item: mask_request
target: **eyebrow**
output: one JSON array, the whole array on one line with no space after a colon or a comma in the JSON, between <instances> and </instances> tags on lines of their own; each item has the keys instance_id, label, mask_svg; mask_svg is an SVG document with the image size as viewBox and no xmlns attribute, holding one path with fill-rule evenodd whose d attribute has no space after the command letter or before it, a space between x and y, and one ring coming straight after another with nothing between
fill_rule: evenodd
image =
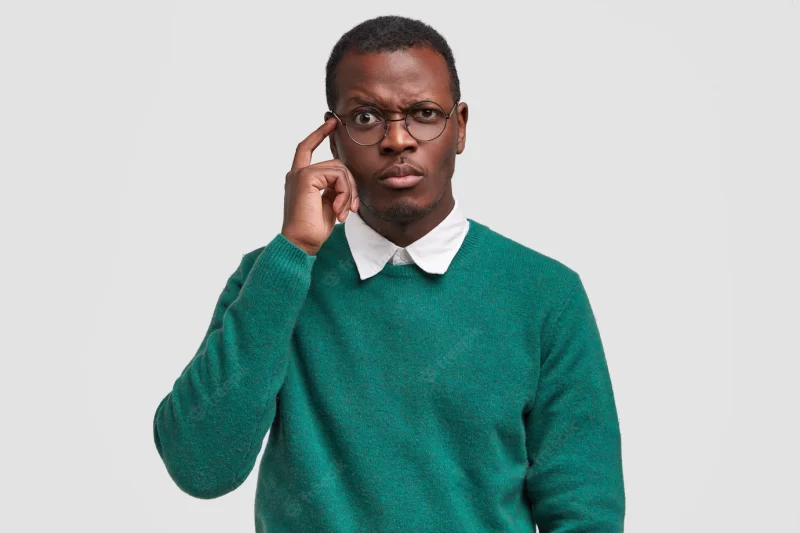
<instances>
[{"instance_id":1,"label":"eyebrow","mask_svg":"<svg viewBox=\"0 0 800 533\"><path fill-rule=\"evenodd\" d=\"M379 102L373 101L369 99L358 96L353 96L346 101L351 102L363 105L371 106L383 110L390 106L384 104ZM419 99L407 100L403 103L405 104L401 109L405 110L415 104L421 101L436 101L429 97L423 97Z\"/></svg>"}]
</instances>

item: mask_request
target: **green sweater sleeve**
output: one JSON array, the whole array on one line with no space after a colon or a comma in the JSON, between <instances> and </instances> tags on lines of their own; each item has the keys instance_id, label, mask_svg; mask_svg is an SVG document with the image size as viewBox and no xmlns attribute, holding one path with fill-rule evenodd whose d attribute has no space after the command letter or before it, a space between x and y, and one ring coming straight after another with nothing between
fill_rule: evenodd
<instances>
[{"instance_id":1,"label":"green sweater sleeve","mask_svg":"<svg viewBox=\"0 0 800 533\"><path fill-rule=\"evenodd\" d=\"M264 438L276 414L277 396L285 378L292 332L310 287L311 272L316 256L310 256L279 233L253 260L250 253L244 256L237 270L229 278L219 298L206 334L196 354L178 377L171 391L157 406L153 426L155 445L171 477L182 491L199 498L215 498L232 491L242 484L252 470Z\"/></svg>"},{"instance_id":2,"label":"green sweater sleeve","mask_svg":"<svg viewBox=\"0 0 800 533\"><path fill-rule=\"evenodd\" d=\"M589 300L580 277L573 272L574 278L563 305L545 329L543 335L539 381L533 408L526 420L527 446L530 465L526 479L526 487L540 533L623 533L625 508L620 429L609 372L600 336Z\"/></svg>"}]
</instances>

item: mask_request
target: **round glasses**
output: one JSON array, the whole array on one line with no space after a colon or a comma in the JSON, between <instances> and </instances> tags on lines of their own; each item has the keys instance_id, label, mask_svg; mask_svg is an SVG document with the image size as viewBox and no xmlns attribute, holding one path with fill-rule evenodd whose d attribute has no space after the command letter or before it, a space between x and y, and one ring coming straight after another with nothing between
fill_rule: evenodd
<instances>
[{"instance_id":1,"label":"round glasses","mask_svg":"<svg viewBox=\"0 0 800 533\"><path fill-rule=\"evenodd\" d=\"M360 106L352 110L343 120L334 111L328 111L344 125L350 138L359 145L368 146L379 143L388 134L388 122L405 121L406 129L411 136L419 141L431 141L437 138L444 132L448 120L452 115L458 103L455 103L450 113L446 113L441 106L432 101L422 101L413 105L407 110L404 118L398 119L386 119L377 108L370 106Z\"/></svg>"}]
</instances>

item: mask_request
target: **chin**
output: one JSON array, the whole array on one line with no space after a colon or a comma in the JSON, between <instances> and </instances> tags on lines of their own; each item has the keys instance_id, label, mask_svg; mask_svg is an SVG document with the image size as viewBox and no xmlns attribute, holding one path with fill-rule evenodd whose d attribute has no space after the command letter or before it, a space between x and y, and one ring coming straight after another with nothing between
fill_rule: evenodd
<instances>
[{"instance_id":1,"label":"chin","mask_svg":"<svg viewBox=\"0 0 800 533\"><path fill-rule=\"evenodd\" d=\"M409 223L424 217L436 208L438 201L430 202L421 201L409 195L389 201L386 205L381 205L375 214L380 218L388 222L399 224Z\"/></svg>"}]
</instances>

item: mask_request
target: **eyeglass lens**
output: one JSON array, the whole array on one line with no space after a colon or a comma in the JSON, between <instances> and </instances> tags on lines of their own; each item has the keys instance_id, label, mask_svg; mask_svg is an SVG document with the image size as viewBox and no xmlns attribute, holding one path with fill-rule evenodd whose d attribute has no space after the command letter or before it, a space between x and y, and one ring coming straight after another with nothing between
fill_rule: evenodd
<instances>
[{"instance_id":1,"label":"eyeglass lens","mask_svg":"<svg viewBox=\"0 0 800 533\"><path fill-rule=\"evenodd\" d=\"M426 141L436 139L444 130L447 122L444 110L438 105L432 102L420 102L409 109L406 115L406 122L409 133L416 139L420 141ZM386 121L378 109L368 106L362 106L355 109L347 116L346 125L348 133L355 142L365 145L376 144L382 139L386 130Z\"/></svg>"}]
</instances>

